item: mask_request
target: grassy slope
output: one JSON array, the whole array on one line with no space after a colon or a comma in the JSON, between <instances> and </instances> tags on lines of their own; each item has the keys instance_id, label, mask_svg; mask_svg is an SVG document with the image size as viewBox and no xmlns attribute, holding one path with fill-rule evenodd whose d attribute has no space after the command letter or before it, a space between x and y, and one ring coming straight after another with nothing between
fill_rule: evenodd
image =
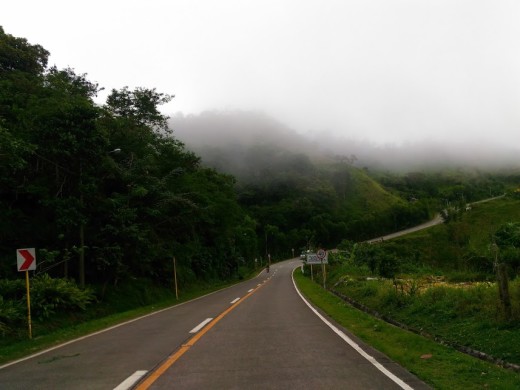
<instances>
[{"instance_id":1,"label":"grassy slope","mask_svg":"<svg viewBox=\"0 0 520 390\"><path fill-rule=\"evenodd\" d=\"M520 221L520 199L502 198L494 201L474 205L470 211L464 213L460 220L412 233L394 240L395 244L403 247L403 251L419 253L421 261L432 267L443 267L453 265L453 259L461 257L465 253L472 251L474 256L487 255L491 241L491 236L502 223ZM467 261L472 262L471 257Z\"/></svg>"},{"instance_id":2,"label":"grassy slope","mask_svg":"<svg viewBox=\"0 0 520 390\"><path fill-rule=\"evenodd\" d=\"M464 293L461 289L450 293L440 290L431 295L429 302L417 300L411 304L406 304L397 308L384 303L396 298L390 282L388 287L383 287L379 281L347 283L339 289L353 298L414 327L442 337L462 345L467 345L514 363L518 363L520 343L520 334L518 326L496 322L497 312L497 295L496 288L483 287L477 290ZM458 221L417 232L382 244L396 246L415 255L408 258L416 258L423 263L421 271L442 274L441 266L447 271L452 265L453 261L466 253L472 252L449 276L471 276L467 268L470 262L478 260L478 255L487 255L491 235L501 223L520 220L520 200L505 198L491 202L476 205ZM473 373L474 378L466 379L474 385L460 384L452 386L449 380L444 383L436 377L441 374L427 371L420 375L415 363L411 364L407 361L408 357L394 357L392 350L400 342L392 341L385 335L382 339L375 334L367 338L372 344L394 358L438 388L520 388L520 374L516 373L507 374L514 379L510 384L490 383L487 369L482 369L483 374ZM479 367L482 363L473 358L462 358L457 354L446 356L448 369L454 362L461 373L456 371L452 375L467 375L463 372L471 373L472 369L460 367L463 361L470 366ZM332 286L338 279L350 272L347 264L331 269L329 282ZM347 327L363 338L366 333L374 333L369 329L356 323L350 323ZM343 316L343 310L355 310L338 301L331 306L343 306L333 317ZM511 292L516 297L520 291L517 283L513 283ZM486 306L486 311L478 305ZM366 316L358 312L357 316ZM499 373L497 377L505 378ZM336 298L327 298L326 301Z\"/></svg>"},{"instance_id":3,"label":"grassy slope","mask_svg":"<svg viewBox=\"0 0 520 390\"><path fill-rule=\"evenodd\" d=\"M403 200L382 188L380 184L367 175L364 171L356 168L351 169L352 180L353 184L348 194L349 200L349 208L353 210L359 211L373 215L377 215L393 206L400 204L404 204Z\"/></svg>"},{"instance_id":4,"label":"grassy slope","mask_svg":"<svg viewBox=\"0 0 520 390\"><path fill-rule=\"evenodd\" d=\"M348 305L333 295L324 290L317 284L302 276L300 272L295 272L295 278L298 286L307 297L340 324L369 344L376 348L432 386L437 389L520 389L520 374L497 367L493 365L468 356L419 336L395 327L357 310ZM420 358L425 355L431 355L431 358Z\"/></svg>"}]
</instances>

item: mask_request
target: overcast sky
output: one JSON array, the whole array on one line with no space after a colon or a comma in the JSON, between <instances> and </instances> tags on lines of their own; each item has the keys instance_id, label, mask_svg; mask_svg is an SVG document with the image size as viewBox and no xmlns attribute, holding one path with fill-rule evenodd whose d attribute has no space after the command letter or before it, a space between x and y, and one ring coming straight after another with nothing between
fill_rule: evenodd
<instances>
[{"instance_id":1,"label":"overcast sky","mask_svg":"<svg viewBox=\"0 0 520 390\"><path fill-rule=\"evenodd\" d=\"M253 109L265 111L301 133L326 131L349 138L364 139L380 143L398 143L429 139L450 141L468 139L520 148L520 0L260 0L151 0L3 1L0 13L0 23L6 32L41 45L51 52L50 63L62 68L69 66L108 89L143 86L177 96L164 110L168 113L182 112L189 114L214 109Z\"/></svg>"}]
</instances>

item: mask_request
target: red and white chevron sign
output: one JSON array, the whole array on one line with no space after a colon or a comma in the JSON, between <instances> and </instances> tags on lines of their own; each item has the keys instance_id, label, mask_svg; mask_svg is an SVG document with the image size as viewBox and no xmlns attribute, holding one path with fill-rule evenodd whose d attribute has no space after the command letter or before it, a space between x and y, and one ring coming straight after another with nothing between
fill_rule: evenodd
<instances>
[{"instance_id":1,"label":"red and white chevron sign","mask_svg":"<svg viewBox=\"0 0 520 390\"><path fill-rule=\"evenodd\" d=\"M35 248L26 248L22 249L16 249L17 259L17 263L18 271L27 271L36 269L36 261Z\"/></svg>"}]
</instances>

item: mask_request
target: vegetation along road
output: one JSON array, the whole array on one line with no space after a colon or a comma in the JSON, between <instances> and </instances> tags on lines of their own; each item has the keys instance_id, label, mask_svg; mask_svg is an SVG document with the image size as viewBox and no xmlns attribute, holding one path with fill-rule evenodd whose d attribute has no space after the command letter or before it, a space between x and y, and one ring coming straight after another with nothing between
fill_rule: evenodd
<instances>
[{"instance_id":1,"label":"vegetation along road","mask_svg":"<svg viewBox=\"0 0 520 390\"><path fill-rule=\"evenodd\" d=\"M351 388L367 389L428 388L425 384L380 353L364 345L339 326L325 323L303 300L295 288L291 278L292 270L300 264L296 259L272 265L270 273L263 272L255 278L209 295L107 330L0 368L0 384L9 389L47 389L64 388L87 389L129 388L139 378L138 389L195 388Z\"/></svg>"}]
</instances>

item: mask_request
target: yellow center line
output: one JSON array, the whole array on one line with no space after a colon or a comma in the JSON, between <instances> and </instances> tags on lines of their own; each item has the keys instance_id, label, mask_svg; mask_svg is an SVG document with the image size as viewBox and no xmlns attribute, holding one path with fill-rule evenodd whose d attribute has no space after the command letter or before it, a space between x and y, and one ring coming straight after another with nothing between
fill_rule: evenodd
<instances>
[{"instance_id":1,"label":"yellow center line","mask_svg":"<svg viewBox=\"0 0 520 390\"><path fill-rule=\"evenodd\" d=\"M168 357L161 365L147 376L135 389L138 390L146 390L162 375L185 353L214 326L223 318L238 306L242 302L253 294L265 284L261 284L247 294L241 299L235 303L219 315L184 344L173 354Z\"/></svg>"}]
</instances>

